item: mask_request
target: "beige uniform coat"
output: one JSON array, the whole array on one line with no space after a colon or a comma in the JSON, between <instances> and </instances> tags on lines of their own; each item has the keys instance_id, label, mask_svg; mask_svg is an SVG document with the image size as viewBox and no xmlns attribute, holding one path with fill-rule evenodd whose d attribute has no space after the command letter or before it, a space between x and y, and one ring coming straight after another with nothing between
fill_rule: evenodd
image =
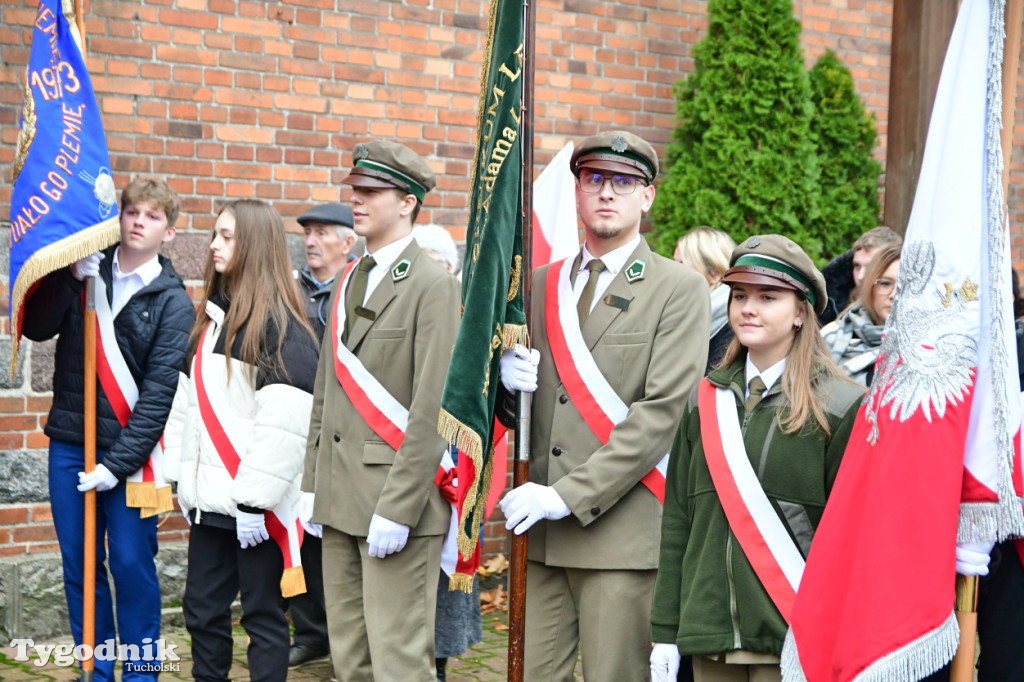
<instances>
[{"instance_id":1,"label":"beige uniform coat","mask_svg":"<svg viewBox=\"0 0 1024 682\"><path fill-rule=\"evenodd\" d=\"M370 295L365 306L376 317L357 316L346 343L368 370L410 414L404 441L397 452L381 439L362 418L340 386L334 366L336 337L333 331L333 319L341 276L335 284L319 361L301 490L316 492L313 520L353 536L366 537L373 513L411 528L410 536L445 534L449 524L450 508L433 481L445 446L436 429L442 390L459 323L460 297L458 282L449 272L425 256L414 239ZM405 276L395 275L395 266L404 259L411 261Z\"/></svg>"},{"instance_id":2,"label":"beige uniform coat","mask_svg":"<svg viewBox=\"0 0 1024 682\"><path fill-rule=\"evenodd\" d=\"M537 390L533 396L530 477L534 483L553 486L572 512L562 520L540 522L529 531L528 558L552 566L592 569L657 569L662 505L640 481L668 451L691 389L703 375L707 355L710 318L709 292L705 279L691 269L653 253L643 239L591 312L582 329L584 339L604 376L629 409L626 419L613 428L608 444L602 445L583 419L560 380L550 351L545 316L547 265L537 270L533 279L532 340L541 355ZM637 258L645 264L643 276L629 283L625 274Z\"/></svg>"}]
</instances>

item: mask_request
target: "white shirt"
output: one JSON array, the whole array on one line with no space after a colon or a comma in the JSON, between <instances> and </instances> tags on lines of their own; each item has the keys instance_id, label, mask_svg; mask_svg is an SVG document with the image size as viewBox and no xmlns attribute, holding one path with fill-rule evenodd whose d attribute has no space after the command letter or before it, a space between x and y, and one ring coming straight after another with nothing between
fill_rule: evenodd
<instances>
[{"instance_id":1,"label":"white shirt","mask_svg":"<svg viewBox=\"0 0 1024 682\"><path fill-rule=\"evenodd\" d=\"M606 269L599 273L590 310L592 312L597 303L602 297L604 292L620 271L624 268L629 257L638 247L641 237L638 235L628 243L611 251L600 258ZM585 286L590 276L590 272L587 268L588 263L596 258L589 253L584 243L580 267L577 273L573 289L574 302L578 302Z\"/></svg>"},{"instance_id":2,"label":"white shirt","mask_svg":"<svg viewBox=\"0 0 1024 682\"><path fill-rule=\"evenodd\" d=\"M784 358L775 364L763 371L759 371L751 361L748 354L745 368L746 386L745 399L750 397L750 383L755 377L760 376L766 388L766 392L779 380L786 366L787 358Z\"/></svg>"},{"instance_id":3,"label":"white shirt","mask_svg":"<svg viewBox=\"0 0 1024 682\"><path fill-rule=\"evenodd\" d=\"M137 267L133 272L122 272L119 262L119 246L114 252L112 268L112 313L115 318L131 298L139 291L150 284L162 272L162 268L156 255L150 260Z\"/></svg>"},{"instance_id":4,"label":"white shirt","mask_svg":"<svg viewBox=\"0 0 1024 682\"><path fill-rule=\"evenodd\" d=\"M376 265L369 271L367 278L367 286L362 306L369 299L376 287L390 270L397 259L413 240L413 236L411 234L378 249L376 252L371 253L367 251L365 256L373 256Z\"/></svg>"}]
</instances>

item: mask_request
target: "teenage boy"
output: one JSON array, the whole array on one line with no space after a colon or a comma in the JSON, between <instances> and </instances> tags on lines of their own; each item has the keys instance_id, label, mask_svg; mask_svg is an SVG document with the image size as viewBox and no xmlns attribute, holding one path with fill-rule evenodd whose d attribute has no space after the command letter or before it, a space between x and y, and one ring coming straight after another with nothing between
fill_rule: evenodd
<instances>
[{"instance_id":1,"label":"teenage boy","mask_svg":"<svg viewBox=\"0 0 1024 682\"><path fill-rule=\"evenodd\" d=\"M435 608L443 539L450 521L450 507L434 482L445 444L436 432L441 395L459 321L460 296L457 279L420 250L411 231L425 194L435 186L435 177L425 160L408 148L395 142L377 140L355 146L355 165L343 182L353 186L351 202L355 232L366 239L366 255L336 280L317 373L302 489L314 497L311 520L322 525L324 582L331 653L337 678L342 682L361 680L436 680L434 637ZM385 426L378 415L383 411L394 421Z\"/></svg>"},{"instance_id":2,"label":"teenage boy","mask_svg":"<svg viewBox=\"0 0 1024 682\"><path fill-rule=\"evenodd\" d=\"M116 606L116 630L121 644L142 649L159 638L161 602L155 565L157 517L141 518L139 509L127 506L125 481L147 463L163 431L184 359L194 311L182 282L167 259L157 254L161 245L173 240L180 203L177 194L162 180L135 178L121 195L120 244L90 255L44 279L24 309L23 335L38 342L57 335L52 405L44 431L49 438L49 491L53 518L62 555L66 598L75 642L80 645L82 636L84 492L96 490L96 592L95 641L96 645L115 638L114 609L104 561L109 537L109 567L119 599ZM84 473L83 279L97 277L97 320L112 319L112 342L101 329L98 335L108 365L127 369L112 382L97 381L96 416L96 470ZM156 679L158 673L136 669L132 661L124 661L123 680ZM114 680L114 660L95 660L95 681ZM113 408L138 396L129 414Z\"/></svg>"}]
</instances>

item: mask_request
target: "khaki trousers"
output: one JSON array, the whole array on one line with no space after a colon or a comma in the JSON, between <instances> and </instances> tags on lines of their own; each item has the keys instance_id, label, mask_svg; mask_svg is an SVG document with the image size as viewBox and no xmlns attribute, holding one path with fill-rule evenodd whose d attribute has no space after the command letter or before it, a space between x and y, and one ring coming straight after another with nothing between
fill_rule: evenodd
<instances>
[{"instance_id":1,"label":"khaki trousers","mask_svg":"<svg viewBox=\"0 0 1024 682\"><path fill-rule=\"evenodd\" d=\"M443 536L410 537L404 549L383 559L369 558L366 538L354 536L323 526L323 577L330 647L336 677L341 682L437 682L434 656L434 629L437 591Z\"/></svg>"},{"instance_id":2,"label":"khaki trousers","mask_svg":"<svg viewBox=\"0 0 1024 682\"><path fill-rule=\"evenodd\" d=\"M714 660L705 656L693 655L692 662L695 682L781 682L781 669L779 663L767 664L744 664L728 663Z\"/></svg>"},{"instance_id":3,"label":"khaki trousers","mask_svg":"<svg viewBox=\"0 0 1024 682\"><path fill-rule=\"evenodd\" d=\"M588 682L650 682L649 658L651 649L650 614L656 575L656 570L605 570L552 567L530 560L527 565L525 656L525 682L573 682L578 650L582 652L584 679Z\"/></svg>"}]
</instances>

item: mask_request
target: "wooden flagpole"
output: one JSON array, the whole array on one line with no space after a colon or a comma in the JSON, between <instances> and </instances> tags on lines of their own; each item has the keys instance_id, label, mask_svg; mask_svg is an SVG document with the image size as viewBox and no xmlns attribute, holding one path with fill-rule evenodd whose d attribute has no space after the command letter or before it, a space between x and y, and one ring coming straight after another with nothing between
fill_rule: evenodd
<instances>
[{"instance_id":1,"label":"wooden flagpole","mask_svg":"<svg viewBox=\"0 0 1024 682\"><path fill-rule=\"evenodd\" d=\"M522 271L523 303L526 322L529 330L531 323L532 293L532 250L534 146L533 141L535 63L534 31L536 14L536 0L524 0L524 39L523 52L524 70L520 140L522 145L522 197L523 236ZM527 535L511 533L509 580L509 628L507 681L512 682L524 682L526 570ZM530 426L531 393L517 392L513 487L518 487L529 481Z\"/></svg>"},{"instance_id":2,"label":"wooden flagpole","mask_svg":"<svg viewBox=\"0 0 1024 682\"><path fill-rule=\"evenodd\" d=\"M1004 166L1002 175L1003 199L1007 200L1017 88L1022 29L1024 22L1024 0L1006 0L1004 16L1005 36L1002 76L1002 120L1001 143ZM960 630L959 646L951 665L951 682L973 682L974 676L977 623L978 576L956 576L956 616ZM1004 203L1004 212L1009 207Z\"/></svg>"},{"instance_id":3,"label":"wooden flagpole","mask_svg":"<svg viewBox=\"0 0 1024 682\"><path fill-rule=\"evenodd\" d=\"M96 490L92 489L84 493L84 533L82 644L90 656L81 661L82 682L92 682L95 664L93 652L95 644L96 552L97 537L96 528ZM95 277L87 277L85 281L84 341L83 390L84 412L84 471L88 473L94 471L96 464L96 354ZM81 41L83 59L86 51L86 40L82 7L82 0L74 0L75 19Z\"/></svg>"}]
</instances>

